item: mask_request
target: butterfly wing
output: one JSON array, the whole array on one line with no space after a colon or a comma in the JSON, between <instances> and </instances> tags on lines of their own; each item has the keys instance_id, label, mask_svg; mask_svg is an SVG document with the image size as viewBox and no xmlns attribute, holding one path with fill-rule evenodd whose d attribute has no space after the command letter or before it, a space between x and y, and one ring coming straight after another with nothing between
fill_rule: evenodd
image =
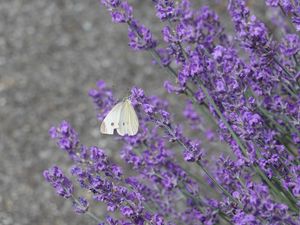
<instances>
[{"instance_id":1,"label":"butterfly wing","mask_svg":"<svg viewBox=\"0 0 300 225\"><path fill-rule=\"evenodd\" d=\"M119 102L121 103L116 104L107 115L103 121L100 127L100 132L103 134L112 134L114 133L114 129L117 129L119 126L119 122L122 108L124 103L123 102Z\"/></svg>"},{"instance_id":2,"label":"butterfly wing","mask_svg":"<svg viewBox=\"0 0 300 225\"><path fill-rule=\"evenodd\" d=\"M124 104L121 111L119 123L119 127L117 129L118 134L122 136L126 135L132 136L137 134L139 125L138 118L134 109L129 100L125 100Z\"/></svg>"}]
</instances>

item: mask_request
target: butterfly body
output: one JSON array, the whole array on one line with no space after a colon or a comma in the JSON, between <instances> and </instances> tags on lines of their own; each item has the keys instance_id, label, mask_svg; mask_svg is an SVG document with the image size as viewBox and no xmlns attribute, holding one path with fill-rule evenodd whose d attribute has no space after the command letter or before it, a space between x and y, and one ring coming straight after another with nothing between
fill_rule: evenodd
<instances>
[{"instance_id":1,"label":"butterfly body","mask_svg":"<svg viewBox=\"0 0 300 225\"><path fill-rule=\"evenodd\" d=\"M122 136L127 135L132 136L137 134L139 125L138 118L134 109L129 99L127 99L123 101L116 104L107 115L103 121L100 127L100 132L104 134L108 134L112 135L113 134L115 129L116 129L118 134Z\"/></svg>"}]
</instances>

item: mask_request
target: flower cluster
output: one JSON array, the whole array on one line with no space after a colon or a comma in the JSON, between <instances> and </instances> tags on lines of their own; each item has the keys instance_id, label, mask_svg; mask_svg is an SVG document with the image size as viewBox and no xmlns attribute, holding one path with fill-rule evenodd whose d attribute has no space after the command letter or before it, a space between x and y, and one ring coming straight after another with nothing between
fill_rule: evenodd
<instances>
[{"instance_id":1,"label":"flower cluster","mask_svg":"<svg viewBox=\"0 0 300 225\"><path fill-rule=\"evenodd\" d=\"M69 198L71 197L73 192L74 192L74 188L72 182L65 176L60 168L56 166L53 166L53 167L43 172L45 173L43 174L45 178L55 189L58 195L59 195L65 198Z\"/></svg>"},{"instance_id":2,"label":"flower cluster","mask_svg":"<svg viewBox=\"0 0 300 225\"><path fill-rule=\"evenodd\" d=\"M299 224L300 188L300 121L300 71L300 37L295 32L300 30L299 9L299 1L277 0L265 0L265 7L270 10L279 9L277 23L285 24L281 31L268 30L269 26L256 17L249 8L246 0L228 0L227 10L234 28L234 33L227 32L217 13L207 6L196 8L187 0L153 0L153 13L162 24L161 37L155 38L150 29L141 23L134 15L134 7L124 0L102 0L101 4L110 12L113 21L128 26L129 47L135 50L142 50L150 52L156 63L170 74L163 84L167 92L178 96L186 102L182 115L176 115L169 109L170 103L157 96L147 96L143 90L133 86L129 98L138 115L139 123L139 132L134 136L126 136L115 138L121 145L119 155L124 163L119 165L109 158L104 149L94 146L88 147L80 143L78 135L66 120L58 126L50 129L50 136L56 140L58 147L67 152L73 162L70 172L75 178L79 187L92 193L90 199L76 196L76 186L57 166L43 172L45 178L55 189L58 194L73 201L74 212L90 215L100 224L234 224L239 225L270 224ZM95 89L90 90L89 94L96 107L98 120L101 122L116 103L112 90L108 88L104 81L99 81ZM105 219L100 221L99 215L94 215L88 201L100 202L106 205Z\"/></svg>"},{"instance_id":3,"label":"flower cluster","mask_svg":"<svg viewBox=\"0 0 300 225\"><path fill-rule=\"evenodd\" d=\"M280 7L284 14L290 16L291 16L291 21L294 25L297 31L300 31L300 5L299 1L280 0L266 0L266 4L271 7Z\"/></svg>"}]
</instances>

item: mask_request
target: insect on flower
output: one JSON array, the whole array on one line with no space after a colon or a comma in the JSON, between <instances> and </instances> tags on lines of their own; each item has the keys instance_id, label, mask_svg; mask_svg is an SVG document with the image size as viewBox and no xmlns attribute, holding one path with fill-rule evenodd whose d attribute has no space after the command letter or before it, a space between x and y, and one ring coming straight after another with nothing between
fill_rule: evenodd
<instances>
[{"instance_id":1,"label":"insect on flower","mask_svg":"<svg viewBox=\"0 0 300 225\"><path fill-rule=\"evenodd\" d=\"M117 129L118 134L122 136L127 135L132 136L136 135L138 131L139 123L138 118L134 109L129 99L126 99L116 104L107 115L103 121L100 127L100 132L103 134L113 134L115 129Z\"/></svg>"}]
</instances>

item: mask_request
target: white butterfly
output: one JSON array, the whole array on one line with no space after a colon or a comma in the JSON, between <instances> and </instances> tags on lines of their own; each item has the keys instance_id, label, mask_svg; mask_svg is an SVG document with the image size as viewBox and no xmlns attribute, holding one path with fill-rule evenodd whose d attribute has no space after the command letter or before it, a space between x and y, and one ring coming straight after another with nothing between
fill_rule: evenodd
<instances>
[{"instance_id":1,"label":"white butterfly","mask_svg":"<svg viewBox=\"0 0 300 225\"><path fill-rule=\"evenodd\" d=\"M127 135L132 136L137 134L139 125L138 118L134 109L129 99L127 99L115 105L107 115L103 121L100 127L100 132L104 134L113 134L115 129L117 129L118 134L122 136Z\"/></svg>"}]
</instances>

